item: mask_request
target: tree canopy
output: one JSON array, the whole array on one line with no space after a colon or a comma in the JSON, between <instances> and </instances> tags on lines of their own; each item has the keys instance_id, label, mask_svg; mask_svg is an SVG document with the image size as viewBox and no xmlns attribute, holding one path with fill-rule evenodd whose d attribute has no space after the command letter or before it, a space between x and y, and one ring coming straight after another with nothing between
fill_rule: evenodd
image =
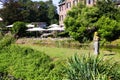
<instances>
[{"instance_id":1,"label":"tree canopy","mask_svg":"<svg viewBox=\"0 0 120 80\"><path fill-rule=\"evenodd\" d=\"M15 36L16 37L22 37L26 35L26 32L27 28L25 23L23 22L18 21L14 23L12 28L12 32Z\"/></svg>"},{"instance_id":2,"label":"tree canopy","mask_svg":"<svg viewBox=\"0 0 120 80\"><path fill-rule=\"evenodd\" d=\"M96 5L91 7L87 6L83 4L78 4L78 5L73 7L67 14L67 16L65 20L64 21L64 25L65 23L66 30L69 34L72 37L76 40L81 41L79 42L84 42L88 40L92 40L93 34L96 31L98 31L100 37L103 39L110 41L115 39L119 37L120 31L119 26L120 28L119 21L120 23L120 18L118 18L120 15L120 11L119 7L110 0L98 0L96 3Z\"/></svg>"},{"instance_id":3,"label":"tree canopy","mask_svg":"<svg viewBox=\"0 0 120 80\"><path fill-rule=\"evenodd\" d=\"M0 10L0 14L4 21L4 23L8 25L8 24L12 24L17 21L32 22L47 22L48 25L52 23L58 23L58 15L56 6L54 6L52 0L49 0L45 2L42 1L34 2L30 0L0 0L0 2L4 3L3 4L3 8L1 9Z\"/></svg>"}]
</instances>

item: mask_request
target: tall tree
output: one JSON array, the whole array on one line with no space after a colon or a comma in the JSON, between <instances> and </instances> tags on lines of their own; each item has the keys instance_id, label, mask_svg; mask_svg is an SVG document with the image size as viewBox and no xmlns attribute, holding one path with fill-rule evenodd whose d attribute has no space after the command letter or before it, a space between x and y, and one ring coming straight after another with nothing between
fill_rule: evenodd
<instances>
[{"instance_id":1,"label":"tall tree","mask_svg":"<svg viewBox=\"0 0 120 80\"><path fill-rule=\"evenodd\" d=\"M40 1L38 6L37 4L38 12L37 10L38 15L37 13L37 19L36 20L40 22L48 22L48 16L46 15L48 15L47 11L48 7L46 3L42 1Z\"/></svg>"},{"instance_id":2,"label":"tall tree","mask_svg":"<svg viewBox=\"0 0 120 80\"><path fill-rule=\"evenodd\" d=\"M14 23L16 21L32 22L47 22L48 24L57 23L58 21L58 15L56 9L56 8L53 4L52 0L44 2L42 1L34 2L30 0L0 0L4 3L4 7L1 9L0 10L0 14L2 18L3 18L5 23L10 24Z\"/></svg>"},{"instance_id":3,"label":"tall tree","mask_svg":"<svg viewBox=\"0 0 120 80\"><path fill-rule=\"evenodd\" d=\"M57 11L57 7L55 6L54 5L52 0L50 0L46 2L48 6L48 12L49 24L59 23L58 22L58 17L59 19Z\"/></svg>"},{"instance_id":4,"label":"tall tree","mask_svg":"<svg viewBox=\"0 0 120 80\"><path fill-rule=\"evenodd\" d=\"M119 38L120 34L120 23L115 20L108 18L110 17L102 16L96 23L97 28L98 26L98 31L101 37L101 39L108 40L106 41L111 41L116 39Z\"/></svg>"},{"instance_id":5,"label":"tall tree","mask_svg":"<svg viewBox=\"0 0 120 80\"><path fill-rule=\"evenodd\" d=\"M21 6L22 8L21 4L17 3L19 2L9 1L11 2L7 3L4 5L5 7L1 9L0 13L3 19L7 24L11 24L16 21L20 21L23 20L23 14L21 13L22 9Z\"/></svg>"},{"instance_id":6,"label":"tall tree","mask_svg":"<svg viewBox=\"0 0 120 80\"><path fill-rule=\"evenodd\" d=\"M110 39L113 40L119 37L120 32L119 30L119 26L120 18L118 18L120 15L119 13L120 11L119 7L116 6L115 3L112 2L112 0L102 0L101 2L101 0L97 2L95 6L91 7L86 7L88 6L82 5L83 4L77 6L73 8L72 9L72 10L68 12L67 16L64 22L65 23L66 31L68 31L70 36L74 38L76 40L77 40L81 42L85 42L87 40L92 40L92 36L94 31L98 31L100 34L100 35L102 38L110 41ZM111 27L110 30L108 30L109 28L106 29L106 27L107 27L109 26ZM105 33L112 33L111 36ZM104 19L106 23L102 22ZM102 17L104 16L105 18L103 19ZM116 30L115 28L116 26ZM102 32L103 30L103 34ZM103 35L104 33L104 37Z\"/></svg>"},{"instance_id":7,"label":"tall tree","mask_svg":"<svg viewBox=\"0 0 120 80\"><path fill-rule=\"evenodd\" d=\"M118 11L118 8L116 4L111 0L98 0L96 4L96 6L99 10L98 13L99 17L103 16L103 15L111 18L112 19L116 19L115 16L115 15Z\"/></svg>"}]
</instances>

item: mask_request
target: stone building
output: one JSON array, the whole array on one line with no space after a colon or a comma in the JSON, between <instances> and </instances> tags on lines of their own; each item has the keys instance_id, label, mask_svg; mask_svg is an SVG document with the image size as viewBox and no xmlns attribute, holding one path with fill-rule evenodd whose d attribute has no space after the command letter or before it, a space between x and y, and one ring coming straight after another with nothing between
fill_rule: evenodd
<instances>
[{"instance_id":1,"label":"stone building","mask_svg":"<svg viewBox=\"0 0 120 80\"><path fill-rule=\"evenodd\" d=\"M59 25L64 26L63 22L65 18L67 15L68 10L69 10L74 6L75 6L80 2L86 4L88 6L93 6L96 2L95 1L97 0L60 0L58 7L59 5ZM120 6L120 0L113 0L113 3L114 1L116 5Z\"/></svg>"},{"instance_id":2,"label":"stone building","mask_svg":"<svg viewBox=\"0 0 120 80\"><path fill-rule=\"evenodd\" d=\"M60 1L58 7L59 5L59 25L64 26L63 22L65 18L67 15L68 10L69 10L74 6L76 6L79 2L83 2L83 0L62 0ZM84 3L89 6L93 6L95 1L93 0L86 0Z\"/></svg>"}]
</instances>

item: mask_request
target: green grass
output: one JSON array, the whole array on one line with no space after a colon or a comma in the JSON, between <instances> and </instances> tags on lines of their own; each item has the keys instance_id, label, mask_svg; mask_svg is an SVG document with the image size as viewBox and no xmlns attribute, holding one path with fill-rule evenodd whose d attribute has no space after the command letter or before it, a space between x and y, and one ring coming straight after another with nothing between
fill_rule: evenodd
<instances>
[{"instance_id":1,"label":"green grass","mask_svg":"<svg viewBox=\"0 0 120 80\"><path fill-rule=\"evenodd\" d=\"M77 53L79 55L86 54L90 54L88 53L93 54L93 49L89 48L91 49L87 48L86 50L86 48L76 49L64 48L50 47L36 45L28 44L21 44L23 45L19 44L20 46L24 46L29 47L36 50L41 51L46 53L44 54L46 54L52 58L55 59L65 59L71 56L72 56ZM103 54L105 58L113 58L113 60L118 61L120 61L120 51L119 50L115 50L114 52L114 50L110 51L108 51L104 49L100 49L100 53L102 56Z\"/></svg>"},{"instance_id":2,"label":"green grass","mask_svg":"<svg viewBox=\"0 0 120 80\"><path fill-rule=\"evenodd\" d=\"M82 57L82 54L90 54L88 53L93 54L93 49L89 48L85 48L77 49L63 48L51 47L41 46L39 45L25 44L20 45L22 44L19 45L22 46L29 47L35 50L41 51L48 55L54 60L58 60L62 61L63 59L65 62L65 59L72 56L76 53ZM111 59L112 63L117 62L115 61L119 62L119 66L120 64L120 50L118 49L112 48L114 49L109 50L104 48L105 49L101 48L100 49L100 55L104 57L105 60ZM120 72L120 69L117 70Z\"/></svg>"},{"instance_id":3,"label":"green grass","mask_svg":"<svg viewBox=\"0 0 120 80\"><path fill-rule=\"evenodd\" d=\"M81 54L88 53L92 53L92 51L91 50L87 50L86 48L86 50L80 49L76 49L64 48L50 47L43 46L35 45L25 44L23 45L19 45L22 46L29 47L36 50L44 52L49 56L52 58L60 58L64 59L73 55L76 53L80 55Z\"/></svg>"}]
</instances>

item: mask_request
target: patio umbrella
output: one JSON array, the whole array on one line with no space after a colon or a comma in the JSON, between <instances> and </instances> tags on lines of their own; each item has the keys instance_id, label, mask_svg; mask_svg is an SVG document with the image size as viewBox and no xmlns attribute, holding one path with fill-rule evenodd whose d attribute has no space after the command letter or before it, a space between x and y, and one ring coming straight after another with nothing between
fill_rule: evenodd
<instances>
[{"instance_id":1,"label":"patio umbrella","mask_svg":"<svg viewBox=\"0 0 120 80\"><path fill-rule=\"evenodd\" d=\"M53 27L46 30L50 31L64 31L64 27Z\"/></svg>"},{"instance_id":2,"label":"patio umbrella","mask_svg":"<svg viewBox=\"0 0 120 80\"><path fill-rule=\"evenodd\" d=\"M59 27L59 25L55 24L50 24L52 25L48 26L48 28L57 27Z\"/></svg>"},{"instance_id":3,"label":"patio umbrella","mask_svg":"<svg viewBox=\"0 0 120 80\"><path fill-rule=\"evenodd\" d=\"M35 32L37 38L39 36L39 34L38 36L39 32L45 31L47 30L39 27L34 27L36 28L31 28L26 30L30 32Z\"/></svg>"},{"instance_id":4,"label":"patio umbrella","mask_svg":"<svg viewBox=\"0 0 120 80\"><path fill-rule=\"evenodd\" d=\"M33 28L27 29L27 31L45 31L47 30L39 27L37 27Z\"/></svg>"},{"instance_id":5,"label":"patio umbrella","mask_svg":"<svg viewBox=\"0 0 120 80\"><path fill-rule=\"evenodd\" d=\"M13 25L9 25L5 27L12 28L13 26Z\"/></svg>"},{"instance_id":6,"label":"patio umbrella","mask_svg":"<svg viewBox=\"0 0 120 80\"><path fill-rule=\"evenodd\" d=\"M0 21L4 21L3 20L0 16Z\"/></svg>"}]
</instances>

